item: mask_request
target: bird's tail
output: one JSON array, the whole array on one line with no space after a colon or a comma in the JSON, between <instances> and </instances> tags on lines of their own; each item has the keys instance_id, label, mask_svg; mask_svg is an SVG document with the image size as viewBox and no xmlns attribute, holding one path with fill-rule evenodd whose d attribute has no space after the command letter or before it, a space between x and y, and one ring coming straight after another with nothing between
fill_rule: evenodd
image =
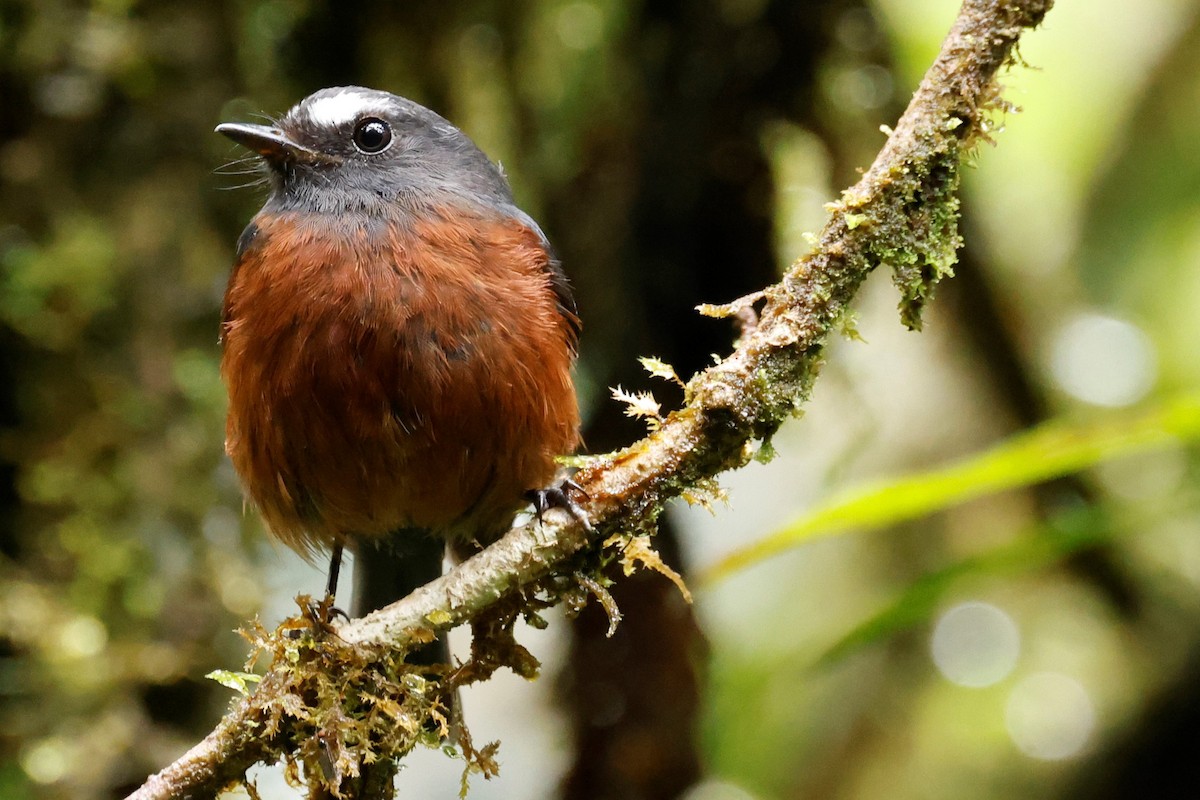
<instances>
[{"instance_id":1,"label":"bird's tail","mask_svg":"<svg viewBox=\"0 0 1200 800\"><path fill-rule=\"evenodd\" d=\"M445 548L445 541L418 529L404 529L374 540L356 542L353 546L354 560L354 588L351 606L351 616L358 618L391 604L441 575ZM356 781L347 781L341 788L343 797L394 797L392 783L397 770L396 763L387 758L376 762L360 764L360 775ZM408 654L407 661L418 665L450 664L451 656L447 639L444 635ZM451 742L457 738L457 717L460 705L456 694L447 701L451 722Z\"/></svg>"},{"instance_id":2,"label":"bird's tail","mask_svg":"<svg viewBox=\"0 0 1200 800\"><path fill-rule=\"evenodd\" d=\"M443 540L418 529L403 529L381 537L357 540L353 546L354 560L354 591L351 616L360 617L394 602L441 575L445 544Z\"/></svg>"},{"instance_id":3,"label":"bird's tail","mask_svg":"<svg viewBox=\"0 0 1200 800\"><path fill-rule=\"evenodd\" d=\"M354 588L351 606L351 616L358 618L391 604L441 575L445 548L444 540L419 529L404 529L376 539L356 542L353 547L354 559ZM451 660L446 638L441 636L438 640L415 651L409 657L410 663L425 664L447 664Z\"/></svg>"}]
</instances>

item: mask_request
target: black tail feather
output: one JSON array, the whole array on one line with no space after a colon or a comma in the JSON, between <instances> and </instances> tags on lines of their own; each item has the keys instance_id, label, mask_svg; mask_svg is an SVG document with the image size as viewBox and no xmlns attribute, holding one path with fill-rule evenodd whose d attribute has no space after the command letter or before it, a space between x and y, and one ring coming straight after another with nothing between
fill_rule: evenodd
<instances>
[{"instance_id":1,"label":"black tail feather","mask_svg":"<svg viewBox=\"0 0 1200 800\"><path fill-rule=\"evenodd\" d=\"M418 529L404 529L378 539L357 542L353 545L354 559L354 589L350 615L357 619L403 598L416 589L441 576L445 547L445 541ZM409 658L410 663L425 664L450 663L450 655L447 640L442 638L412 653Z\"/></svg>"},{"instance_id":2,"label":"black tail feather","mask_svg":"<svg viewBox=\"0 0 1200 800\"><path fill-rule=\"evenodd\" d=\"M357 541L351 546L354 554L352 616L358 618L391 604L441 575L446 544L443 539L434 537L422 530L404 529L375 540ZM394 762L386 760L381 762L360 764L361 773L356 781L348 781L341 786L342 796L354 797L365 796L394 797L394 791L391 787L397 768ZM451 656L447 639L444 635L408 654L406 659L409 663L421 665L450 664ZM456 717L458 704L456 695L449 703L451 718Z\"/></svg>"}]
</instances>

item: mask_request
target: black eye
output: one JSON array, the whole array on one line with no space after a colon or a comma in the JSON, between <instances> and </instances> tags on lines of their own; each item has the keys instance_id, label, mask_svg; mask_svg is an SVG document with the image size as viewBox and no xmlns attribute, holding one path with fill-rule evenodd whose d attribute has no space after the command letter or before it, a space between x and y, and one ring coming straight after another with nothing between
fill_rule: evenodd
<instances>
[{"instance_id":1,"label":"black eye","mask_svg":"<svg viewBox=\"0 0 1200 800\"><path fill-rule=\"evenodd\" d=\"M370 154L378 153L386 149L392 141L392 135L391 128L388 123L380 119L371 117L364 119L357 124L352 137L356 148L363 153Z\"/></svg>"}]
</instances>

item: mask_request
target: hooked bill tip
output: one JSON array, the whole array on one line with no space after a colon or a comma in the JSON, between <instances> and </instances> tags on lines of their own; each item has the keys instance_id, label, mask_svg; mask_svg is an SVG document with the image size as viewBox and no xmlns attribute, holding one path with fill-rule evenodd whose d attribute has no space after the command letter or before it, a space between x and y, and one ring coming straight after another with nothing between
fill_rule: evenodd
<instances>
[{"instance_id":1,"label":"hooked bill tip","mask_svg":"<svg viewBox=\"0 0 1200 800\"><path fill-rule=\"evenodd\" d=\"M220 123L214 130L246 148L271 161L289 161L315 164L328 162L329 158L296 142L285 133L277 128L262 125L245 123Z\"/></svg>"}]
</instances>

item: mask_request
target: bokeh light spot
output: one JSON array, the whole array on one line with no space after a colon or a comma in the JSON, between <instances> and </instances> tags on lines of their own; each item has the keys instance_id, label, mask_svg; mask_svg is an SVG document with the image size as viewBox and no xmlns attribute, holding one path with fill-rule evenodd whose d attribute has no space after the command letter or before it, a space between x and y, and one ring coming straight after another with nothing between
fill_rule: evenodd
<instances>
[{"instance_id":1,"label":"bokeh light spot","mask_svg":"<svg viewBox=\"0 0 1200 800\"><path fill-rule=\"evenodd\" d=\"M1091 699L1085 688L1075 679L1059 673L1045 672L1032 675L1019 682L1010 695L1006 711L1006 725L1010 736L1018 748L1028 756L1042 760L1062 760L1076 756L1082 751L1095 726L1095 713Z\"/></svg>"},{"instance_id":2,"label":"bokeh light spot","mask_svg":"<svg viewBox=\"0 0 1200 800\"><path fill-rule=\"evenodd\" d=\"M582 51L592 48L600 41L604 22L603 16L596 6L587 2L575 2L564 6L558 13L556 24L557 32L563 44L569 48Z\"/></svg>"},{"instance_id":3,"label":"bokeh light spot","mask_svg":"<svg viewBox=\"0 0 1200 800\"><path fill-rule=\"evenodd\" d=\"M827 91L830 96L839 106L871 110L882 107L891 97L893 89L891 73L878 65L866 65L859 67L839 70L832 77L828 84Z\"/></svg>"},{"instance_id":4,"label":"bokeh light spot","mask_svg":"<svg viewBox=\"0 0 1200 800\"><path fill-rule=\"evenodd\" d=\"M33 782L44 785L55 783L66 775L69 765L69 753L65 742L57 737L50 737L34 744L22 753L20 761L22 768Z\"/></svg>"},{"instance_id":5,"label":"bokeh light spot","mask_svg":"<svg viewBox=\"0 0 1200 800\"><path fill-rule=\"evenodd\" d=\"M103 651L108 641L108 631L104 624L95 617L86 615L73 618L59 629L58 634L60 652L67 657L87 657L96 655Z\"/></svg>"},{"instance_id":6,"label":"bokeh light spot","mask_svg":"<svg viewBox=\"0 0 1200 800\"><path fill-rule=\"evenodd\" d=\"M1137 326L1116 318L1093 313L1082 313L1067 322L1057 334L1050 348L1050 369L1054 379L1064 391L1081 400L1098 406L1111 407L1127 406L1143 398L1153 386L1157 373L1156 354L1151 341Z\"/></svg>"},{"instance_id":7,"label":"bokeh light spot","mask_svg":"<svg viewBox=\"0 0 1200 800\"><path fill-rule=\"evenodd\" d=\"M755 796L735 784L719 780L704 780L693 787L683 796L683 800L754 800Z\"/></svg>"},{"instance_id":8,"label":"bokeh light spot","mask_svg":"<svg viewBox=\"0 0 1200 800\"><path fill-rule=\"evenodd\" d=\"M936 623L931 640L931 655L938 669L948 680L961 686L977 688L993 685L1010 674L1016 663L1020 648L1020 638L1016 624L1008 614L994 605L980 602L966 602L951 608Z\"/></svg>"}]
</instances>

